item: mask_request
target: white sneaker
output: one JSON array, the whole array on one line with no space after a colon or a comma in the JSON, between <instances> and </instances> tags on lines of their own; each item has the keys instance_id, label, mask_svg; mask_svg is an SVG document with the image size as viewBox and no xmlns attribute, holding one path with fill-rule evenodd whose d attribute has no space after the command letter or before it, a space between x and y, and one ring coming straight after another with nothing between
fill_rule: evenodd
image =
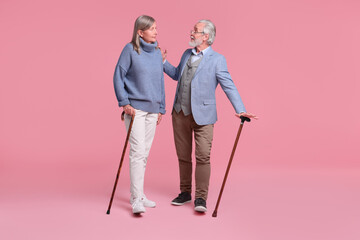
<instances>
[{"instance_id":1,"label":"white sneaker","mask_svg":"<svg viewBox=\"0 0 360 240\"><path fill-rule=\"evenodd\" d=\"M144 206L146 207L153 208L157 205L156 204L155 202L150 200L145 197L144 197L140 200L142 201Z\"/></svg>"},{"instance_id":2,"label":"white sneaker","mask_svg":"<svg viewBox=\"0 0 360 240\"><path fill-rule=\"evenodd\" d=\"M156 202L150 200L145 197L147 196L145 196L139 200L143 203L144 207L154 208L156 206ZM133 204L135 202L136 198L130 198L130 204Z\"/></svg>"},{"instance_id":3,"label":"white sneaker","mask_svg":"<svg viewBox=\"0 0 360 240\"><path fill-rule=\"evenodd\" d=\"M143 204L143 203L140 198L135 198L137 199L133 200L132 207L133 213L136 214L145 213L145 208Z\"/></svg>"}]
</instances>

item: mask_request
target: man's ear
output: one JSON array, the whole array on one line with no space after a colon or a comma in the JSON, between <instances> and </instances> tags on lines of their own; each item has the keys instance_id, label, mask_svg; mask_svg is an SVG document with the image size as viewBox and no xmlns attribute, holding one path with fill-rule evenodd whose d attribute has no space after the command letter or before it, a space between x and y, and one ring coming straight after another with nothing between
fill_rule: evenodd
<instances>
[{"instance_id":1,"label":"man's ear","mask_svg":"<svg viewBox=\"0 0 360 240\"><path fill-rule=\"evenodd\" d=\"M209 34L204 34L203 37L204 35L204 40L206 40L206 42L209 38Z\"/></svg>"}]
</instances>

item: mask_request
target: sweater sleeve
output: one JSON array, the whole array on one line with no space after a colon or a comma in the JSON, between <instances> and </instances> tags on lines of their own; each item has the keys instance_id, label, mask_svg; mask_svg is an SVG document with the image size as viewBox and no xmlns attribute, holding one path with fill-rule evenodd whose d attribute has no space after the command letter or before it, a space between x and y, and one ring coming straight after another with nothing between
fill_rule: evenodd
<instances>
[{"instance_id":1,"label":"sweater sleeve","mask_svg":"<svg viewBox=\"0 0 360 240\"><path fill-rule=\"evenodd\" d=\"M128 98L128 93L125 88L126 75L131 65L131 53L129 50L129 45L126 45L123 50L120 56L117 64L115 70L113 79L115 92L118 102L118 106L122 106L130 104L130 102Z\"/></svg>"}]
</instances>

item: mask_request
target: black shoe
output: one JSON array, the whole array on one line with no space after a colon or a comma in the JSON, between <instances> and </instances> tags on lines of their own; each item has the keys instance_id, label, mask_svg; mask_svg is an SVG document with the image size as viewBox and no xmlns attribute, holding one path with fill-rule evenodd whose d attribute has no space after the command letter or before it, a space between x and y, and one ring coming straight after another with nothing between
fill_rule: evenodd
<instances>
[{"instance_id":1,"label":"black shoe","mask_svg":"<svg viewBox=\"0 0 360 240\"><path fill-rule=\"evenodd\" d=\"M187 192L183 192L179 194L176 198L172 200L171 204L180 206L181 205L182 205L186 203L191 202L191 194Z\"/></svg>"},{"instance_id":2,"label":"black shoe","mask_svg":"<svg viewBox=\"0 0 360 240\"><path fill-rule=\"evenodd\" d=\"M194 202L195 206L194 210L198 212L202 212L202 213L207 211L206 205L206 201L202 198L196 198Z\"/></svg>"}]
</instances>

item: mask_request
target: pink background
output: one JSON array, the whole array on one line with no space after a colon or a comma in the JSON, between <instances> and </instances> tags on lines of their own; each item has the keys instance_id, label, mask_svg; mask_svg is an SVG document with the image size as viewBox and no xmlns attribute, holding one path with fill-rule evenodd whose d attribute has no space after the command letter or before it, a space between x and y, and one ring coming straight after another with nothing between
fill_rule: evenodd
<instances>
[{"instance_id":1,"label":"pink background","mask_svg":"<svg viewBox=\"0 0 360 240\"><path fill-rule=\"evenodd\" d=\"M360 2L355 0L323 0L189 1L114 1L109 0L17 1L1 0L0 8L0 239L142 239L224 239L279 240L360 239L360 209L360 156L358 148L360 132L359 118L360 62ZM217 25L217 35L213 48L226 56L229 70L249 112L257 114L260 120L245 124L219 210L217 219L211 217L239 123L229 102L219 86L217 94L218 119L212 153L212 172L207 215L201 216L194 213L192 204L181 207L172 207L169 201L178 194L178 172L171 125L171 109L176 83L165 77L167 113L157 131L149 159L146 178L146 194L159 205L154 209L150 209L141 217L132 217L129 202L128 161L124 164L111 214L105 215L125 138L125 129L120 117L112 82L113 71L121 50L131 37L134 20L143 13L153 16L157 20L159 45L168 50L168 60L176 66L184 50L188 48L189 32L200 18L209 18Z\"/></svg>"}]
</instances>

